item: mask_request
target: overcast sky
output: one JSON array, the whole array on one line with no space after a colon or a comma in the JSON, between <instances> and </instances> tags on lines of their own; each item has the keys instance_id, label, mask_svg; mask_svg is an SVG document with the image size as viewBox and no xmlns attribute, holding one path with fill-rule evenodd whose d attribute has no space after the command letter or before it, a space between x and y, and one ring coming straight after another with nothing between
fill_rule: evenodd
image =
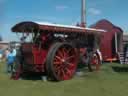
<instances>
[{"instance_id":1,"label":"overcast sky","mask_svg":"<svg viewBox=\"0 0 128 96\"><path fill-rule=\"evenodd\" d=\"M11 27L15 25L17 23L24 21L36 21L40 22L42 21L56 23L70 25L76 25L77 22L80 22L80 18L81 0L0 0L0 16L1 14L0 22L1 20L0 27L1 25L0 33L3 37L4 40L9 41L13 40L17 40L18 38L15 34L10 31ZM128 31L128 15L127 11L128 7L128 0L119 0L86 0L86 22L88 26L95 23L96 22L101 19L106 19L110 21L114 24L120 27L125 31Z\"/></svg>"}]
</instances>

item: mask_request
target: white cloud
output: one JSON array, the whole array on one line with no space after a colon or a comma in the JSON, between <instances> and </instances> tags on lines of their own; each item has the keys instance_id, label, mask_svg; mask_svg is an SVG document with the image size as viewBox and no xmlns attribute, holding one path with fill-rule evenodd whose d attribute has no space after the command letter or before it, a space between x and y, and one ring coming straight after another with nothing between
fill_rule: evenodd
<instances>
[{"instance_id":1,"label":"white cloud","mask_svg":"<svg viewBox=\"0 0 128 96\"><path fill-rule=\"evenodd\" d=\"M68 8L68 6L62 5L58 5L54 8L56 8L56 10L64 10Z\"/></svg>"},{"instance_id":2,"label":"white cloud","mask_svg":"<svg viewBox=\"0 0 128 96\"><path fill-rule=\"evenodd\" d=\"M94 8L89 8L88 12L93 15L100 15L102 13L101 10Z\"/></svg>"}]
</instances>

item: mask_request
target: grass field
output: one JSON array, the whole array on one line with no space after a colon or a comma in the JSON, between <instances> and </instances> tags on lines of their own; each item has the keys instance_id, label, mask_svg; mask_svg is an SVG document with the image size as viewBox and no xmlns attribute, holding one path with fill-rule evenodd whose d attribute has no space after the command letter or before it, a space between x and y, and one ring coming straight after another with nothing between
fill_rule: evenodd
<instances>
[{"instance_id":1,"label":"grass field","mask_svg":"<svg viewBox=\"0 0 128 96\"><path fill-rule=\"evenodd\" d=\"M41 80L20 80L14 81L16 80L10 80L8 75L5 73L5 69L2 62L2 64L0 64L0 96L128 96L128 73L126 72L121 73L115 72L112 70L111 65L113 64L104 64L100 72L95 72L91 73L87 72L83 74L85 75L79 77L77 76L76 76L71 80L59 82L48 82L50 81L45 82Z\"/></svg>"}]
</instances>

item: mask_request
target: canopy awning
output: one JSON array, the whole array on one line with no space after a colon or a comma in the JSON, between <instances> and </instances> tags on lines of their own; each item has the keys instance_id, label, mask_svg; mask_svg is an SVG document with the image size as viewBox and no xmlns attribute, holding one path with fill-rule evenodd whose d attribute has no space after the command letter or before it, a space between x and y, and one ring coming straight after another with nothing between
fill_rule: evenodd
<instances>
[{"instance_id":1,"label":"canopy awning","mask_svg":"<svg viewBox=\"0 0 128 96\"><path fill-rule=\"evenodd\" d=\"M12 32L25 32L32 33L30 32L37 32L37 31L38 30L43 31L59 32L69 32L67 33L72 32L76 32L80 33L80 32L84 33L88 32L86 33L90 32L91 33L96 33L105 32L105 30L99 29L89 28L85 28L76 26L64 25L56 24L44 22L35 22L28 21L24 22L21 22L12 27ZM37 30L34 31L32 30Z\"/></svg>"}]
</instances>

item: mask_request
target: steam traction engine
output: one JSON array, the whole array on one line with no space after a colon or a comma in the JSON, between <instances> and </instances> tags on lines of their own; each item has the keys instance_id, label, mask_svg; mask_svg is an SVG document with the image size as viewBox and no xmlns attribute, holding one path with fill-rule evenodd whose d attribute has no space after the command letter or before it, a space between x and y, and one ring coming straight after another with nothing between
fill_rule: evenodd
<instances>
[{"instance_id":1,"label":"steam traction engine","mask_svg":"<svg viewBox=\"0 0 128 96\"><path fill-rule=\"evenodd\" d=\"M42 73L46 73L48 77L58 81L71 79L76 71L77 67L77 64L81 62L82 65L82 63L86 64L90 71L97 70L99 70L100 62L100 57L96 50L98 48L100 39L100 33L104 31L103 30L97 29L86 28L75 26L71 26L55 24L46 23L32 22L23 22L16 24L12 29L12 31L17 33L18 32L23 34L22 41L21 45L17 53L17 60L16 58L17 63L15 66L15 70L12 74L12 79L17 79L24 74L31 72ZM25 42L24 39L29 35L28 40L29 38L30 42Z\"/></svg>"}]
</instances>

